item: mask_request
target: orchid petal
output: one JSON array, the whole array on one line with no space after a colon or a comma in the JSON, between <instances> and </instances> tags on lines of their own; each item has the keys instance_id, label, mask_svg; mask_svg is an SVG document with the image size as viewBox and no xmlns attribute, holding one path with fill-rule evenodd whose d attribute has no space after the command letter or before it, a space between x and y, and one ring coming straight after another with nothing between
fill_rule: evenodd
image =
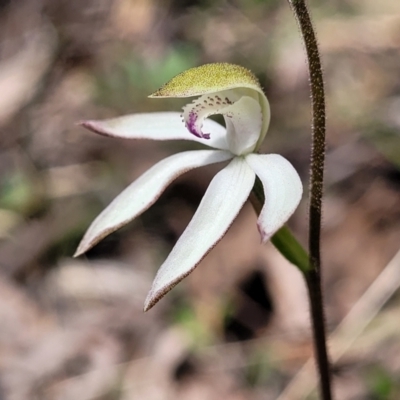
<instances>
[{"instance_id":1,"label":"orchid petal","mask_svg":"<svg viewBox=\"0 0 400 400\"><path fill-rule=\"evenodd\" d=\"M227 108L227 113L224 115L226 124L227 134L227 140L230 151L235 154L240 155L251 152L254 150L258 141L262 123L262 117L261 108L259 102L248 96L243 96L231 106Z\"/></svg>"},{"instance_id":2,"label":"orchid petal","mask_svg":"<svg viewBox=\"0 0 400 400\"><path fill-rule=\"evenodd\" d=\"M81 125L90 130L101 135L129 139L171 140L192 140L217 149L227 150L228 146L226 142L226 131L224 127L214 121L208 119L204 120L204 125L208 132L212 132L212 138L209 140L193 136L188 131L183 123L181 114L174 112L157 112L153 113L133 114L106 120L95 120L83 121Z\"/></svg>"},{"instance_id":3,"label":"orchid petal","mask_svg":"<svg viewBox=\"0 0 400 400\"><path fill-rule=\"evenodd\" d=\"M187 228L179 239L166 260L159 270L146 300L144 308L146 312L180 281L190 273L213 247L224 235L236 217L251 192L256 175L242 158L234 158L229 165L219 172L212 180L197 210Z\"/></svg>"},{"instance_id":4,"label":"orchid petal","mask_svg":"<svg viewBox=\"0 0 400 400\"><path fill-rule=\"evenodd\" d=\"M74 256L78 256L87 251L105 237L111 233L125 225L147 209L158 199L161 194L170 183L179 176L188 171L195 168L231 159L233 157L231 153L217 150L196 150L176 154L164 159L152 167L129 186L119 195L115 198L109 206L96 218L87 231Z\"/></svg>"},{"instance_id":5,"label":"orchid petal","mask_svg":"<svg viewBox=\"0 0 400 400\"><path fill-rule=\"evenodd\" d=\"M225 63L214 63L200 66L183 72L173 78L149 97L186 97L199 96L216 93L227 90L247 89L248 92L253 92L253 96L260 104L262 112L262 128L259 134L259 139L257 143L257 147L260 145L264 138L268 128L270 120L270 109L268 101L262 89L258 80L252 72L241 66Z\"/></svg>"},{"instance_id":6,"label":"orchid petal","mask_svg":"<svg viewBox=\"0 0 400 400\"><path fill-rule=\"evenodd\" d=\"M301 199L303 189L299 175L289 161L277 154L260 155L256 154L249 154L244 158L262 182L264 190L265 202L258 219L258 227L263 243L269 240L276 231L283 226L296 209Z\"/></svg>"}]
</instances>

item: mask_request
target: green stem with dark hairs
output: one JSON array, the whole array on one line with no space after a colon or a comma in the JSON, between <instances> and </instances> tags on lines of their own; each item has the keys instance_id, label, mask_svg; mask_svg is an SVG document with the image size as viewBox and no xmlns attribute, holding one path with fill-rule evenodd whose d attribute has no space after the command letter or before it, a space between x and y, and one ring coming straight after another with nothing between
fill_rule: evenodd
<instances>
[{"instance_id":1,"label":"green stem with dark hairs","mask_svg":"<svg viewBox=\"0 0 400 400\"><path fill-rule=\"evenodd\" d=\"M325 107L325 96L322 70L318 46L315 33L308 9L304 0L288 0L298 22L306 50L309 70L312 104L312 147L310 177L309 231L309 252L311 269L305 275L308 289L313 327L315 349L320 378L321 397L325 400L332 400L330 363L327 350L325 321L321 280L321 266L320 245L322 204L324 171L326 122Z\"/></svg>"},{"instance_id":2,"label":"green stem with dark hairs","mask_svg":"<svg viewBox=\"0 0 400 400\"><path fill-rule=\"evenodd\" d=\"M320 58L316 37L307 7L304 0L287 0L292 8L300 28L301 34L305 45L309 69L312 104L312 146L310 176L309 232L309 256L287 227L283 227L271 238L272 242L282 254L302 272L306 281L308 292L314 339L314 344L320 380L320 392L323 400L332 400L330 361L328 356L322 287L321 282L321 267L320 244L323 186L325 151L325 135L326 127L324 83ZM252 203L258 215L265 200L261 182L256 180L251 197Z\"/></svg>"}]
</instances>

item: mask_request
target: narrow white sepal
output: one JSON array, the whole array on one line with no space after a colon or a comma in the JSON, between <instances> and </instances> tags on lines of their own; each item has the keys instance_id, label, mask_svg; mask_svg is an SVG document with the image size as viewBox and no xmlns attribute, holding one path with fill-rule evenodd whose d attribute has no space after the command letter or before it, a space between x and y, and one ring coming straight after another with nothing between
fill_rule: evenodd
<instances>
[{"instance_id":1,"label":"narrow white sepal","mask_svg":"<svg viewBox=\"0 0 400 400\"><path fill-rule=\"evenodd\" d=\"M234 158L229 165L219 172L212 180L194 216L164 263L160 268L145 302L144 310L148 311L152 307L170 290L180 281L189 274L224 235L236 217L249 195L254 184L255 174L245 161L241 158Z\"/></svg>"},{"instance_id":2,"label":"narrow white sepal","mask_svg":"<svg viewBox=\"0 0 400 400\"><path fill-rule=\"evenodd\" d=\"M87 231L82 240L74 256L78 256L87 251L105 237L129 222L146 210L156 201L168 185L179 176L188 171L195 168L231 159L234 156L229 152L217 150L195 150L176 154L162 160L155 165L142 175L113 200L111 204L96 218Z\"/></svg>"},{"instance_id":3,"label":"narrow white sepal","mask_svg":"<svg viewBox=\"0 0 400 400\"><path fill-rule=\"evenodd\" d=\"M129 139L171 140L188 140L195 141L214 148L224 150L228 149L225 136L226 132L225 128L213 120L207 119L203 122L205 129L212 134L209 139L197 137L190 133L182 120L181 114L174 112L156 112L154 113L133 114L105 120L91 120L80 122L82 126L96 133L106 136Z\"/></svg>"},{"instance_id":4,"label":"narrow white sepal","mask_svg":"<svg viewBox=\"0 0 400 400\"><path fill-rule=\"evenodd\" d=\"M296 209L301 199L303 188L299 175L290 162L280 155L274 154L263 155L257 154L250 154L245 157L247 162L262 182L264 190L265 202L258 219L258 227L263 243L269 240L274 233L283 226Z\"/></svg>"}]
</instances>

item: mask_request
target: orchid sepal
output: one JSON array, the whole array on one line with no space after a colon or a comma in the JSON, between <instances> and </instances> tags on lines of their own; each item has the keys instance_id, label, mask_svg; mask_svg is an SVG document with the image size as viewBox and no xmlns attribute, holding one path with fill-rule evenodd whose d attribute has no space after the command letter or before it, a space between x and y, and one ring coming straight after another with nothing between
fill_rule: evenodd
<instances>
[{"instance_id":1,"label":"orchid sepal","mask_svg":"<svg viewBox=\"0 0 400 400\"><path fill-rule=\"evenodd\" d=\"M184 173L192 169L219 162L227 161L233 157L229 152L217 150L199 150L195 151L189 151L173 155L166 158L156 164L136 180L115 198L105 210L95 219L86 232L78 247L77 252L73 255L76 257L87 251L107 236L125 225L149 208L160 196L164 190L171 182Z\"/></svg>"},{"instance_id":2,"label":"orchid sepal","mask_svg":"<svg viewBox=\"0 0 400 400\"><path fill-rule=\"evenodd\" d=\"M237 157L232 160L229 165L219 172L212 180L195 214L184 232L159 270L145 302L144 310L147 311L188 274L193 271L200 262L224 235L248 198L254 184L255 173L242 158Z\"/></svg>"}]
</instances>

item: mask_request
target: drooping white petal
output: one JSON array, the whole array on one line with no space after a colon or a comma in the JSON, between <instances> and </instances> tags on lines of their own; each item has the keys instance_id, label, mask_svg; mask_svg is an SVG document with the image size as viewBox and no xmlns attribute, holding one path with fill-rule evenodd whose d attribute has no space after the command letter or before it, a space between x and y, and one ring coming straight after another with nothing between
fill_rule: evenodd
<instances>
[{"instance_id":1,"label":"drooping white petal","mask_svg":"<svg viewBox=\"0 0 400 400\"><path fill-rule=\"evenodd\" d=\"M161 194L170 183L179 176L188 171L195 168L231 159L233 154L225 151L215 150L196 150L176 154L164 159L155 165L142 175L113 200L111 204L96 218L87 231L74 256L78 256L88 250L109 234L123 226L132 220L147 209L158 199Z\"/></svg>"},{"instance_id":2,"label":"drooping white petal","mask_svg":"<svg viewBox=\"0 0 400 400\"><path fill-rule=\"evenodd\" d=\"M187 130L180 114L176 112L157 112L151 113L133 114L106 120L95 120L83 121L81 125L94 132L107 136L129 139L171 140L192 140L217 149L228 150L225 134L225 128L216 122L209 119L204 121L204 127L208 132L212 132L212 136L209 140L194 136Z\"/></svg>"},{"instance_id":3,"label":"drooping white petal","mask_svg":"<svg viewBox=\"0 0 400 400\"><path fill-rule=\"evenodd\" d=\"M230 151L237 155L241 155L253 151L260 137L262 126L262 112L257 93L253 90L245 88L238 88L231 90L227 90L201 96L183 108L184 111L183 116L187 128L195 137L209 139L213 136L203 124L206 118L211 115L220 114L224 117L227 129L227 140Z\"/></svg>"},{"instance_id":4,"label":"drooping white petal","mask_svg":"<svg viewBox=\"0 0 400 400\"><path fill-rule=\"evenodd\" d=\"M237 215L250 194L255 180L255 174L245 161L241 158L234 158L231 163L214 177L207 190L193 218L164 263L159 270L146 300L144 308L146 312L180 281L192 271L204 257L223 236Z\"/></svg>"},{"instance_id":5,"label":"drooping white petal","mask_svg":"<svg viewBox=\"0 0 400 400\"><path fill-rule=\"evenodd\" d=\"M277 230L283 226L296 209L301 199L303 189L299 175L289 161L279 155L275 154L262 155L256 154L249 154L244 158L262 182L264 190L265 202L258 219L258 228L263 242L266 243Z\"/></svg>"}]
</instances>

